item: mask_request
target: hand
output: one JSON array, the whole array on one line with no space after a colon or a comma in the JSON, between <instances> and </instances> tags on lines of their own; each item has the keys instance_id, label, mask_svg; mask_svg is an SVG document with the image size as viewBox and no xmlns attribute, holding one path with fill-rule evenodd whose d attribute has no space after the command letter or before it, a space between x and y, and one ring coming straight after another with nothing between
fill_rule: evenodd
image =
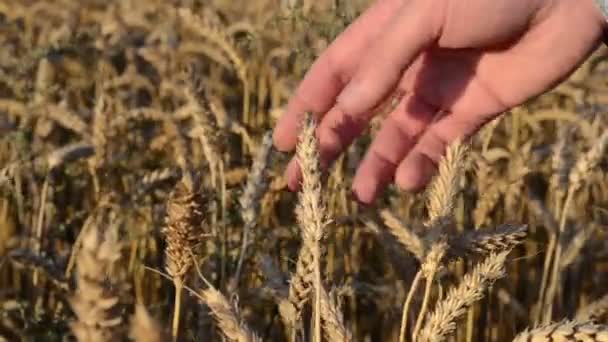
<instances>
[{"instance_id":1,"label":"hand","mask_svg":"<svg viewBox=\"0 0 608 342\"><path fill-rule=\"evenodd\" d=\"M592 0L378 0L334 41L313 65L299 86L274 132L275 147L283 151L292 151L295 147L303 114L308 111L315 113L319 121L317 131L322 167L327 168L366 127L374 109L395 91L403 96L395 110L388 115L357 170L353 183L353 191L360 202L371 203L388 183L395 181L403 190L418 190L430 180L447 145L454 140L467 138L500 113L548 90L564 79L593 52L599 43L605 23L601 12ZM295 191L299 186L300 173L296 161L292 160L286 171L289 187Z\"/></svg>"}]
</instances>

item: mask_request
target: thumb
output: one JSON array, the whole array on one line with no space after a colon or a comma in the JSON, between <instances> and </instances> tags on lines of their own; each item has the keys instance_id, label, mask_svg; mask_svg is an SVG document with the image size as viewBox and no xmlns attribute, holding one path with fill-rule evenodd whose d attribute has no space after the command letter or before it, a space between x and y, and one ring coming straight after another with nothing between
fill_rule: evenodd
<instances>
[{"instance_id":1,"label":"thumb","mask_svg":"<svg viewBox=\"0 0 608 342\"><path fill-rule=\"evenodd\" d=\"M387 27L385 34L380 36L377 42L372 45L350 81L340 94L337 100L337 106L346 114L352 116L360 116L378 106L398 84L405 71L410 65L423 51L434 43L440 35L444 14L444 1L409 0L404 3Z\"/></svg>"}]
</instances>

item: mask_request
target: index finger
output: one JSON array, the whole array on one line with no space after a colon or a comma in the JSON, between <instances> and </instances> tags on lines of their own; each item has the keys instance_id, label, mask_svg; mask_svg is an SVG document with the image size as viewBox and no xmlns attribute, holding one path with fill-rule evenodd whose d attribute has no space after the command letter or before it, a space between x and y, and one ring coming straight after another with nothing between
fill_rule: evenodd
<instances>
[{"instance_id":1,"label":"index finger","mask_svg":"<svg viewBox=\"0 0 608 342\"><path fill-rule=\"evenodd\" d=\"M338 37L314 63L300 84L297 90L288 103L287 109L277 124L273 136L274 143L276 148L283 151L290 151L294 149L297 142L301 121L305 112L313 112L319 117L332 108L337 97L355 71L364 52L380 34L384 26L391 18L402 3L400 0L382 0L376 2L362 15L358 18L342 33Z\"/></svg>"}]
</instances>

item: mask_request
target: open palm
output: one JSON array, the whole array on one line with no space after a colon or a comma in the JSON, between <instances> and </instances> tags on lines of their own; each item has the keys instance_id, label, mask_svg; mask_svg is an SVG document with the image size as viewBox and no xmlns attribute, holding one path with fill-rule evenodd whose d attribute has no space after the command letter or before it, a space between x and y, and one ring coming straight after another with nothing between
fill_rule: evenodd
<instances>
[{"instance_id":1,"label":"open palm","mask_svg":"<svg viewBox=\"0 0 608 342\"><path fill-rule=\"evenodd\" d=\"M396 181L402 189L413 190L423 187L434 173L437 162L451 141L470 136L481 126L505 110L549 89L569 75L597 46L605 25L601 13L592 0L434 0L379 0L333 42L311 68L291 100L274 133L275 144L279 150L289 151L295 148L303 114L308 111L316 113L320 119L317 134L319 140L322 166L327 167L365 129L376 107L392 94L400 95L400 102L387 117L359 167L353 182L354 192L360 201L370 203L389 182ZM298 189L300 175L297 163L293 159L286 172L290 189Z\"/></svg>"}]
</instances>

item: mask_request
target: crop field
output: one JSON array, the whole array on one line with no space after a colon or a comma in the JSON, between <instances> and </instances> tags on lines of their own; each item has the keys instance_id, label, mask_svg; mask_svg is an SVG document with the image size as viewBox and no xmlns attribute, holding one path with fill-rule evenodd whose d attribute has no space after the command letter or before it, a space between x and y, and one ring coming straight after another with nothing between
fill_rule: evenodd
<instances>
[{"instance_id":1,"label":"crop field","mask_svg":"<svg viewBox=\"0 0 608 342\"><path fill-rule=\"evenodd\" d=\"M314 117L305 119L296 154L304 176L300 193L289 192L282 172L292 156L273 149L271 131L302 76L321 52L367 5L367 1L321 0L0 0L0 341L295 341L608 341L608 269L608 116L608 53L601 48L568 79L549 92L492 121L471 139L450 145L431 184L421 193L408 193L391 186L372 206L362 206L352 199L350 187L354 172L392 99L387 100L365 134L325 173L319 170Z\"/></svg>"}]
</instances>

